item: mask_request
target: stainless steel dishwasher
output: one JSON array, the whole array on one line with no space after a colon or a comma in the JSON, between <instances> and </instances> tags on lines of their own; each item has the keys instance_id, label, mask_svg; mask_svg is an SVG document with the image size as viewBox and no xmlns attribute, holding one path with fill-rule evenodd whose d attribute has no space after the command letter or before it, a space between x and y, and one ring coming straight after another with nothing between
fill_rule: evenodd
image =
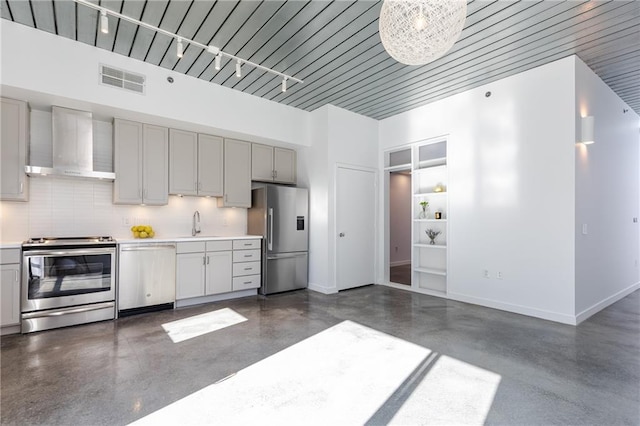
<instances>
[{"instance_id":1,"label":"stainless steel dishwasher","mask_svg":"<svg viewBox=\"0 0 640 426\"><path fill-rule=\"evenodd\" d=\"M127 243L119 245L118 256L119 263L118 270L118 307L119 315L123 316L155 310L173 308L175 300L176 245L172 243Z\"/></svg>"}]
</instances>

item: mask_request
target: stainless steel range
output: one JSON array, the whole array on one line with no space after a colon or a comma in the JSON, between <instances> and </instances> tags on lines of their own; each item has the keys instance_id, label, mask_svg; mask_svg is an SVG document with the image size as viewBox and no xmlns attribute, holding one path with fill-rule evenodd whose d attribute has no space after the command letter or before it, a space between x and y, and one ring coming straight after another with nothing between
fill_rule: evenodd
<instances>
[{"instance_id":1,"label":"stainless steel range","mask_svg":"<svg viewBox=\"0 0 640 426\"><path fill-rule=\"evenodd\" d=\"M23 257L23 274L21 295L22 323L22 333L26 333L60 327L110 319L115 318L116 254L116 241L110 237L74 237L72 238L32 238L22 243Z\"/></svg>"}]
</instances>

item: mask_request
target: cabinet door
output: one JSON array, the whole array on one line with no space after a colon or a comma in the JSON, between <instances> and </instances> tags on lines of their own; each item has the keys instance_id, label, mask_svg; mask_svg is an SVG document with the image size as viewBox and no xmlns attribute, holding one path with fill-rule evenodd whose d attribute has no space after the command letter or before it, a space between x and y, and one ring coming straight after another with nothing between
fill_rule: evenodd
<instances>
[{"instance_id":1,"label":"cabinet door","mask_svg":"<svg viewBox=\"0 0 640 426\"><path fill-rule=\"evenodd\" d=\"M182 299L203 296L205 289L205 253L187 253L176 255L176 299Z\"/></svg>"},{"instance_id":2,"label":"cabinet door","mask_svg":"<svg viewBox=\"0 0 640 426\"><path fill-rule=\"evenodd\" d=\"M224 293L232 291L232 251L226 251L224 252L207 252L206 295Z\"/></svg>"},{"instance_id":3,"label":"cabinet door","mask_svg":"<svg viewBox=\"0 0 640 426\"><path fill-rule=\"evenodd\" d=\"M28 201L28 188L25 170L28 134L28 108L26 102L2 98L0 110L1 114L0 127L1 131L0 144L0 200Z\"/></svg>"},{"instance_id":4,"label":"cabinet door","mask_svg":"<svg viewBox=\"0 0 640 426\"><path fill-rule=\"evenodd\" d=\"M20 267L18 264L0 265L0 326L17 325L20 321Z\"/></svg>"},{"instance_id":5,"label":"cabinet door","mask_svg":"<svg viewBox=\"0 0 640 426\"><path fill-rule=\"evenodd\" d=\"M168 170L169 166L168 129L164 127L144 124L143 129L143 203L149 205L164 205L168 204Z\"/></svg>"},{"instance_id":6,"label":"cabinet door","mask_svg":"<svg viewBox=\"0 0 640 426\"><path fill-rule=\"evenodd\" d=\"M251 157L251 179L257 181L273 181L274 168L273 159L273 147L254 143L251 149L252 152Z\"/></svg>"},{"instance_id":7,"label":"cabinet door","mask_svg":"<svg viewBox=\"0 0 640 426\"><path fill-rule=\"evenodd\" d=\"M293 150L275 147L274 150L274 179L276 182L287 183L296 183L296 151Z\"/></svg>"},{"instance_id":8,"label":"cabinet door","mask_svg":"<svg viewBox=\"0 0 640 426\"><path fill-rule=\"evenodd\" d=\"M172 129L170 131L170 158L169 175L170 179L169 194L190 195L197 195L197 172L198 138L196 133Z\"/></svg>"},{"instance_id":9,"label":"cabinet door","mask_svg":"<svg viewBox=\"0 0 640 426\"><path fill-rule=\"evenodd\" d=\"M224 139L224 197L219 199L218 205L224 207L251 207L251 143L232 139Z\"/></svg>"},{"instance_id":10,"label":"cabinet door","mask_svg":"<svg viewBox=\"0 0 640 426\"><path fill-rule=\"evenodd\" d=\"M142 168L143 144L143 127L142 123L132 122L124 120L114 119L114 169L116 176L113 188L114 192L113 202L116 204L142 204L143 175Z\"/></svg>"},{"instance_id":11,"label":"cabinet door","mask_svg":"<svg viewBox=\"0 0 640 426\"><path fill-rule=\"evenodd\" d=\"M198 134L198 195L221 197L223 195L223 138L208 135Z\"/></svg>"}]
</instances>

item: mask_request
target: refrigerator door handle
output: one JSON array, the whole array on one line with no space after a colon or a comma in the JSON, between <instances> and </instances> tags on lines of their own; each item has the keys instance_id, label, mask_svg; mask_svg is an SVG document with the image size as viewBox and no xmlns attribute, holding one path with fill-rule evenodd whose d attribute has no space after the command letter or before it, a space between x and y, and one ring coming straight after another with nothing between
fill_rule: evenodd
<instances>
[{"instance_id":1,"label":"refrigerator door handle","mask_svg":"<svg viewBox=\"0 0 640 426\"><path fill-rule=\"evenodd\" d=\"M303 257L308 255L308 253L306 252L299 252L301 253L284 254L280 254L269 256L267 256L267 260L274 260L292 258Z\"/></svg>"},{"instance_id":2,"label":"refrigerator door handle","mask_svg":"<svg viewBox=\"0 0 640 426\"><path fill-rule=\"evenodd\" d=\"M268 242L268 249L270 252L273 248L273 208L269 208L268 211L269 222L268 227L269 225L268 235L268 239L267 244Z\"/></svg>"}]
</instances>

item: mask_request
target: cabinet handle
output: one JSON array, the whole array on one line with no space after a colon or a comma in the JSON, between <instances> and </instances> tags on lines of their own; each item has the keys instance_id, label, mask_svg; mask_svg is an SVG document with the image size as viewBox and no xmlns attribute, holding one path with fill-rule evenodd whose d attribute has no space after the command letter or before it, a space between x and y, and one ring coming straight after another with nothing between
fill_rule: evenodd
<instances>
[{"instance_id":1,"label":"cabinet handle","mask_svg":"<svg viewBox=\"0 0 640 426\"><path fill-rule=\"evenodd\" d=\"M244 268L245 271L249 271L253 269L254 268L248 267Z\"/></svg>"},{"instance_id":2,"label":"cabinet handle","mask_svg":"<svg viewBox=\"0 0 640 426\"><path fill-rule=\"evenodd\" d=\"M22 182L20 182L20 186L19 193L22 194L24 190L24 183Z\"/></svg>"},{"instance_id":3,"label":"cabinet handle","mask_svg":"<svg viewBox=\"0 0 640 426\"><path fill-rule=\"evenodd\" d=\"M247 258L254 257L250 254L245 254L244 257Z\"/></svg>"},{"instance_id":4,"label":"cabinet handle","mask_svg":"<svg viewBox=\"0 0 640 426\"><path fill-rule=\"evenodd\" d=\"M243 284L247 285L252 284L252 281L245 281Z\"/></svg>"},{"instance_id":5,"label":"cabinet handle","mask_svg":"<svg viewBox=\"0 0 640 426\"><path fill-rule=\"evenodd\" d=\"M208 256L206 256L206 264L209 264L210 262L210 257Z\"/></svg>"},{"instance_id":6,"label":"cabinet handle","mask_svg":"<svg viewBox=\"0 0 640 426\"><path fill-rule=\"evenodd\" d=\"M18 282L19 280L19 274L17 269L13 272L15 272L15 281Z\"/></svg>"}]
</instances>

